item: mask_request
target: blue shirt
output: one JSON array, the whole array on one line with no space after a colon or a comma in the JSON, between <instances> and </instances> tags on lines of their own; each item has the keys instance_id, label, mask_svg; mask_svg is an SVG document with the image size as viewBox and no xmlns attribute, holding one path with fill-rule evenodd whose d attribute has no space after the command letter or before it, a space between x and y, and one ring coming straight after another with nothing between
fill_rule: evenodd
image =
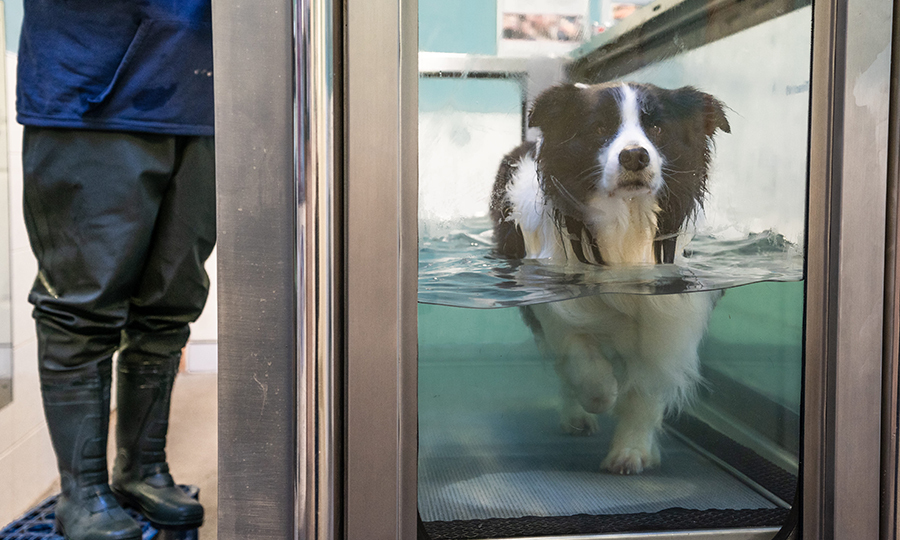
<instances>
[{"instance_id":1,"label":"blue shirt","mask_svg":"<svg viewBox=\"0 0 900 540\"><path fill-rule=\"evenodd\" d=\"M48 127L134 131L178 135L213 135L213 75L210 0L24 0L24 19L18 59L17 120L24 125Z\"/></svg>"}]
</instances>

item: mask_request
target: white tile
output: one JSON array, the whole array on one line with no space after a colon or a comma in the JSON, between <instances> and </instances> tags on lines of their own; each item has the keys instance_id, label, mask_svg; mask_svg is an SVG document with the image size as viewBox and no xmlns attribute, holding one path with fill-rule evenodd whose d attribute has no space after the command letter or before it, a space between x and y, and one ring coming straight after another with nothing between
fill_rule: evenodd
<instances>
[{"instance_id":1,"label":"white tile","mask_svg":"<svg viewBox=\"0 0 900 540\"><path fill-rule=\"evenodd\" d=\"M3 276L0 281L3 287L0 291L0 347L6 347L11 346L12 340L11 332L12 330L12 310L8 285L10 281L8 276Z\"/></svg>"},{"instance_id":2,"label":"white tile","mask_svg":"<svg viewBox=\"0 0 900 540\"><path fill-rule=\"evenodd\" d=\"M216 252L215 248L205 265L211 284L208 298L203 312L197 321L191 325L191 336L192 340L201 341L213 341L217 340L217 284L216 261Z\"/></svg>"},{"instance_id":3,"label":"white tile","mask_svg":"<svg viewBox=\"0 0 900 540\"><path fill-rule=\"evenodd\" d=\"M27 298L34 280L37 273L37 262L30 250L13 250L11 254L11 263L12 267L11 276L12 291L11 295L12 309L13 343L14 347L35 338L34 322L31 316L32 307Z\"/></svg>"},{"instance_id":4,"label":"white tile","mask_svg":"<svg viewBox=\"0 0 900 540\"><path fill-rule=\"evenodd\" d=\"M38 377L36 345L27 294L37 266L28 246L21 209L22 175L21 168L22 128L15 120L16 55L6 53L6 96L0 88L0 101L5 97L6 111L0 114L0 124L7 127L8 138L1 147L7 148L8 164L2 163L2 172L9 172L10 246L11 256L8 264L11 274L13 296L10 307L13 327L19 329L18 339L13 335L12 362L13 384L13 401L0 410L0 506L0 525L5 525L33 506L57 478L56 463L43 415Z\"/></svg>"},{"instance_id":5,"label":"white tile","mask_svg":"<svg viewBox=\"0 0 900 540\"><path fill-rule=\"evenodd\" d=\"M8 115L7 118L7 126L9 137L9 152L21 154L22 148L22 139L21 135L23 130L22 126L16 122L15 107L16 91L17 55L13 53L7 52L5 59L6 69L6 99Z\"/></svg>"},{"instance_id":6,"label":"white tile","mask_svg":"<svg viewBox=\"0 0 900 540\"><path fill-rule=\"evenodd\" d=\"M0 378L11 379L13 374L12 371L12 351L10 347L0 345Z\"/></svg>"},{"instance_id":7,"label":"white tile","mask_svg":"<svg viewBox=\"0 0 900 540\"><path fill-rule=\"evenodd\" d=\"M37 362L36 342L33 341L13 350L13 401L0 410L0 454L17 445L26 434L45 425L40 392Z\"/></svg>"},{"instance_id":8,"label":"white tile","mask_svg":"<svg viewBox=\"0 0 900 540\"><path fill-rule=\"evenodd\" d=\"M196 342L192 341L188 343L186 350L186 357L187 371L190 373L208 373L217 371L217 342Z\"/></svg>"},{"instance_id":9,"label":"white tile","mask_svg":"<svg viewBox=\"0 0 900 540\"><path fill-rule=\"evenodd\" d=\"M15 154L10 156L9 167L9 192L10 240L10 246L13 251L23 249L30 249L30 245L28 241L27 231L25 226L23 208L23 176L21 154Z\"/></svg>"},{"instance_id":10,"label":"white tile","mask_svg":"<svg viewBox=\"0 0 900 540\"><path fill-rule=\"evenodd\" d=\"M51 488L58 476L55 458L46 427L32 432L11 450L0 454L0 483L3 487L0 491L0 524L4 525L19 517L38 502L43 495Z\"/></svg>"}]
</instances>

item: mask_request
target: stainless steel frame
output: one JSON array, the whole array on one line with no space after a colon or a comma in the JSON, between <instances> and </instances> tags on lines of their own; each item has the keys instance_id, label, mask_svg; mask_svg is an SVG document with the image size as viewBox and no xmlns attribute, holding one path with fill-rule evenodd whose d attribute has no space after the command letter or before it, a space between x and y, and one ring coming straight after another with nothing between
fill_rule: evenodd
<instances>
[{"instance_id":1,"label":"stainless steel frame","mask_svg":"<svg viewBox=\"0 0 900 540\"><path fill-rule=\"evenodd\" d=\"M888 160L886 222L885 286L884 334L882 388L882 497L881 540L894 540L898 538L898 499L898 460L900 456L898 441L900 434L900 408L897 403L900 392L900 20L894 16L891 64L891 104L888 141Z\"/></svg>"},{"instance_id":2,"label":"stainless steel frame","mask_svg":"<svg viewBox=\"0 0 900 540\"><path fill-rule=\"evenodd\" d=\"M890 3L865 0L842 2L818 2L814 5L808 242L807 321L804 414L802 526L803 538L875 538L879 537L880 497L880 436L884 242L885 223L889 62L883 55L890 52L892 11Z\"/></svg>"},{"instance_id":3,"label":"stainless steel frame","mask_svg":"<svg viewBox=\"0 0 900 540\"><path fill-rule=\"evenodd\" d=\"M415 1L383 0L348 1L308 0L294 4L286 0L214 1L219 190L220 368L219 534L223 539L348 538L414 538L416 503L416 402L417 6ZM892 6L873 0L815 2L808 250L806 373L802 517L803 538L894 538L879 526L881 445L880 430L887 171L888 79L880 65L890 48ZM753 539L773 532L758 530L728 533Z\"/></svg>"},{"instance_id":4,"label":"stainless steel frame","mask_svg":"<svg viewBox=\"0 0 900 540\"><path fill-rule=\"evenodd\" d=\"M343 408L341 387L343 348L343 285L342 281L343 249L341 166L341 120L339 116L342 97L341 78L335 58L340 57L342 36L334 31L342 16L332 0L300 1L295 7L297 68L296 79L297 108L296 155L298 191L298 247L299 334L297 428L298 473L297 484L298 531L302 538L340 538L342 489L342 435L340 413Z\"/></svg>"},{"instance_id":5,"label":"stainless steel frame","mask_svg":"<svg viewBox=\"0 0 900 540\"><path fill-rule=\"evenodd\" d=\"M297 385L297 191L294 168L294 50L291 0L258 0L251 3L223 1L213 3L215 88L216 96L218 214L219 342L219 463L218 538L225 540L283 540L297 537L298 521L294 504L299 495L296 477L298 466L296 443Z\"/></svg>"},{"instance_id":6,"label":"stainless steel frame","mask_svg":"<svg viewBox=\"0 0 900 540\"><path fill-rule=\"evenodd\" d=\"M417 134L418 112L417 87L417 2L413 0L367 0L346 2L345 66L346 192L346 325L346 492L345 507L346 539L410 539L416 536L417 352Z\"/></svg>"}]
</instances>

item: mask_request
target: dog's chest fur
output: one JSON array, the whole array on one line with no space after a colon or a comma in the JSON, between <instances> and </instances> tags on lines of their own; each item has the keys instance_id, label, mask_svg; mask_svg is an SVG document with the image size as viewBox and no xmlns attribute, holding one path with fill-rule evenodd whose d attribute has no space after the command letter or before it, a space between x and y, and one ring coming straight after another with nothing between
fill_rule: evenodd
<instances>
[{"instance_id":1,"label":"dog's chest fur","mask_svg":"<svg viewBox=\"0 0 900 540\"><path fill-rule=\"evenodd\" d=\"M506 186L505 198L508 205L508 219L517 224L524 246L524 257L553 260L560 262L580 259L574 252L572 240L581 243L581 252L588 262L596 264L655 264L653 245L657 230L657 215L660 210L654 198L644 196L628 198L595 196L586 202L585 221L576 223L585 227L570 230L565 223L561 223L554 219L556 209L541 190L537 165L533 158L527 156L519 165L516 173ZM592 255L592 247L596 247L600 255L599 259Z\"/></svg>"},{"instance_id":2,"label":"dog's chest fur","mask_svg":"<svg viewBox=\"0 0 900 540\"><path fill-rule=\"evenodd\" d=\"M588 201L589 212L585 214L586 228L592 233L601 254L602 260L608 264L654 264L653 244L657 230L657 215L659 208L654 199L649 197L622 198L597 196ZM582 244L589 242L588 238L582 235Z\"/></svg>"}]
</instances>

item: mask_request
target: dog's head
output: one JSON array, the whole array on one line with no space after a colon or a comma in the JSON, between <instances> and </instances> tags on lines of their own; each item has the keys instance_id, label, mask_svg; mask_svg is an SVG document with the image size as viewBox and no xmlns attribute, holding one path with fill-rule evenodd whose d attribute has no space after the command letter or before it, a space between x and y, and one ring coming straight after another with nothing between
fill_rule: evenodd
<instances>
[{"instance_id":1,"label":"dog's head","mask_svg":"<svg viewBox=\"0 0 900 540\"><path fill-rule=\"evenodd\" d=\"M723 104L712 96L690 87L669 90L646 84L614 83L595 85L570 84L553 87L541 94L535 101L529 116L529 126L540 128L542 133L538 161L545 192L564 214L583 220L584 205L594 197L655 197L661 210L658 224L660 234L676 233L703 202L712 139L717 130L730 131Z\"/></svg>"}]
</instances>

